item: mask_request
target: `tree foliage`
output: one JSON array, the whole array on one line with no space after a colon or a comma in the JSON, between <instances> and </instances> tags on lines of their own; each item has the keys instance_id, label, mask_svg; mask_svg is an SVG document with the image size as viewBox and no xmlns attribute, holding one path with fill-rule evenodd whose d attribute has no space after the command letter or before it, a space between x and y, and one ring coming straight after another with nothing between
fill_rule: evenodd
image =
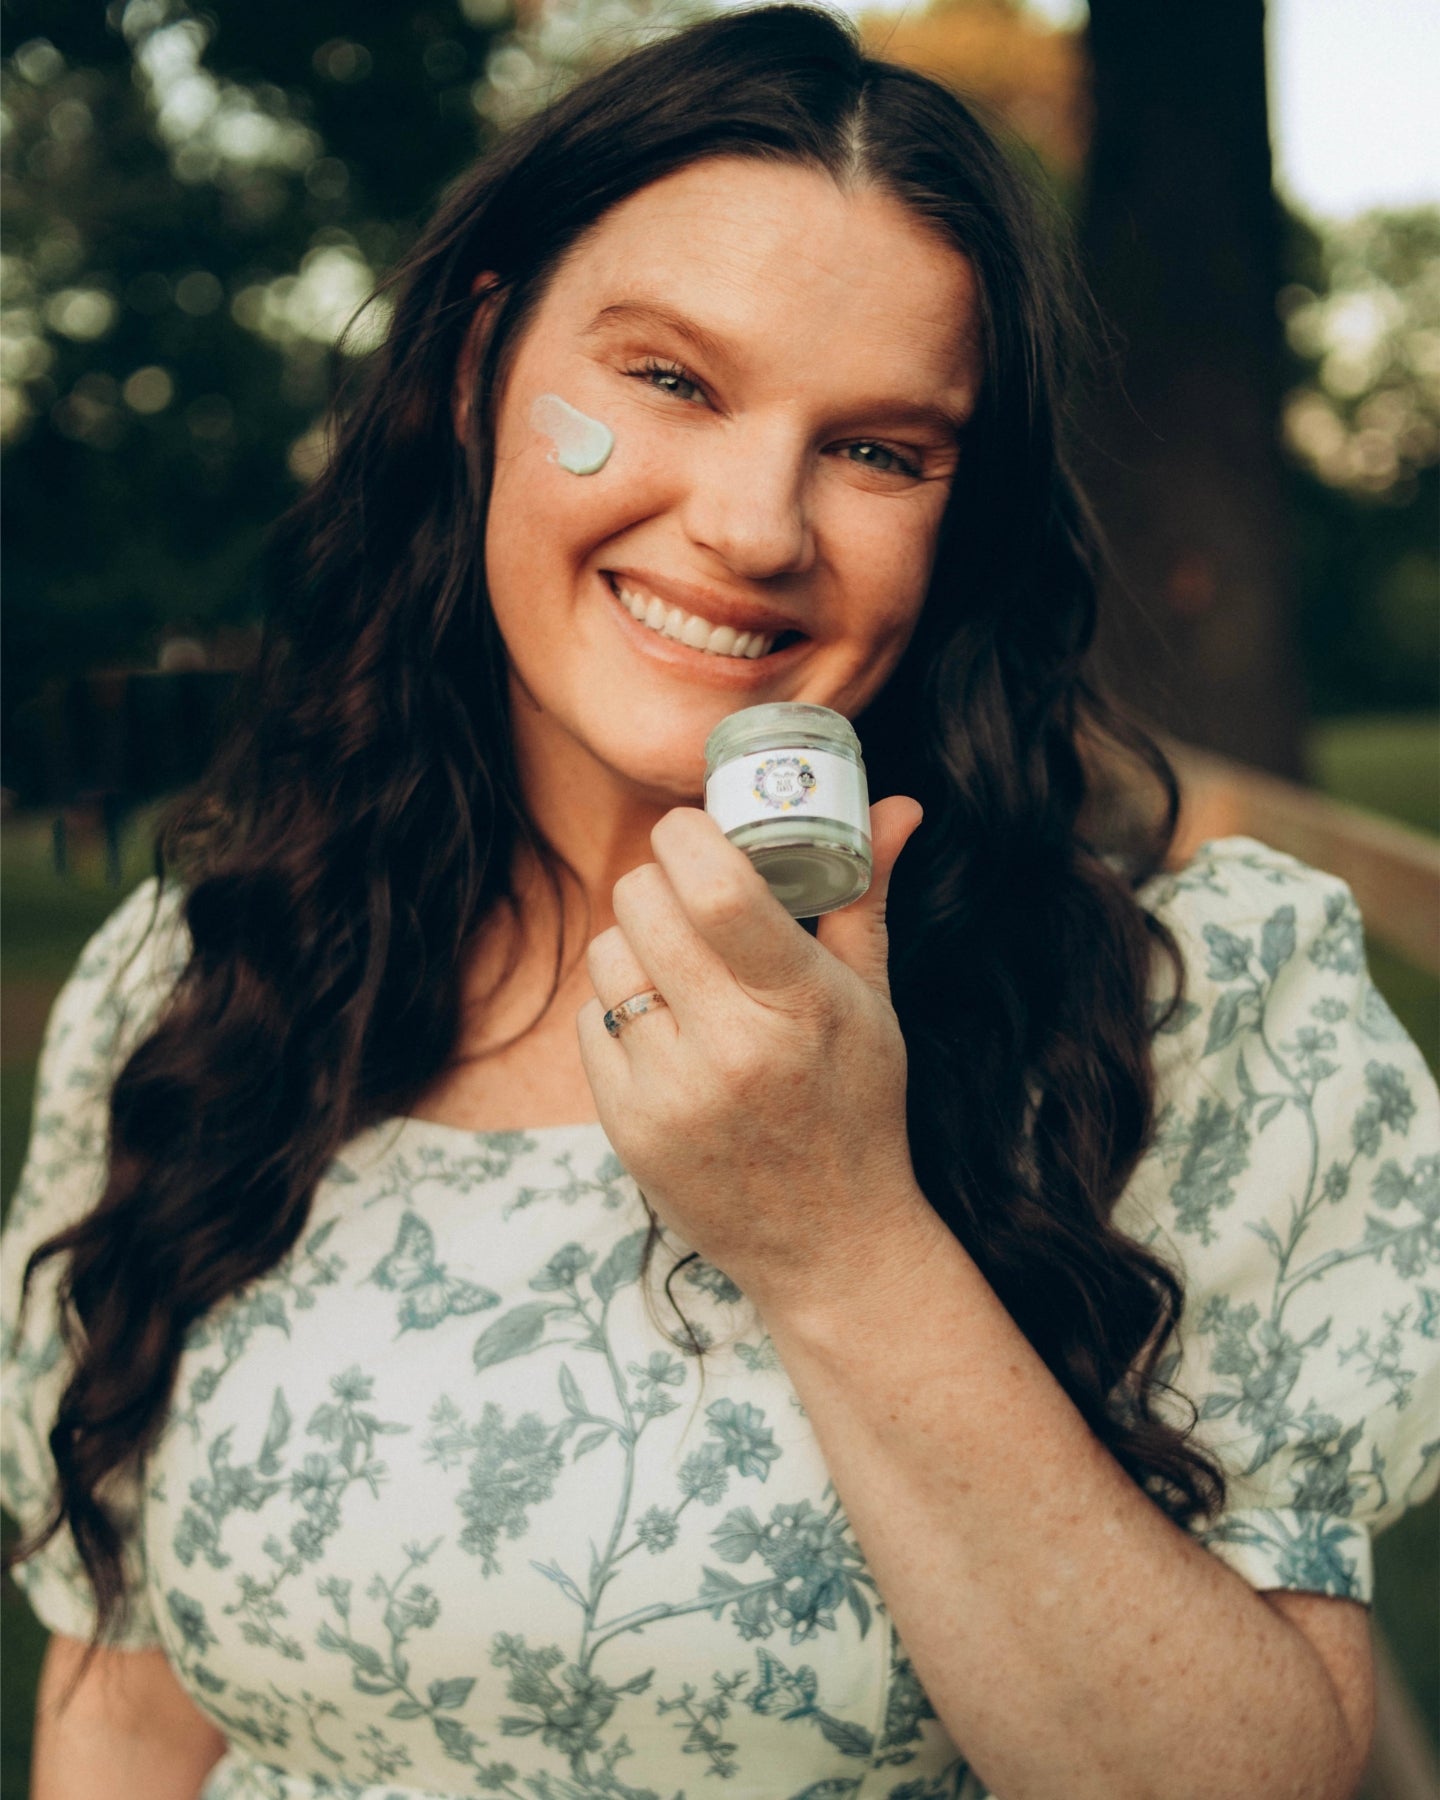
<instances>
[{"instance_id":1,"label":"tree foliage","mask_svg":"<svg viewBox=\"0 0 1440 1800\"><path fill-rule=\"evenodd\" d=\"M1 423L7 445L5 714L46 679L112 660L147 666L167 629L211 636L254 615L253 572L263 532L315 465L317 423L332 390L335 334L408 241L439 190L498 129L481 111L488 55L504 20L489 10L494 0L427 0L424 5L328 0L297 6L266 0L223 0L202 14L175 0L8 5L0 170L6 217Z\"/></svg>"},{"instance_id":2,"label":"tree foliage","mask_svg":"<svg viewBox=\"0 0 1440 1800\"><path fill-rule=\"evenodd\" d=\"M1440 207L1395 212L1377 211L1323 231L1294 218L1286 254L1288 280L1277 299L1289 350L1288 385L1281 426L1293 465L1292 490L1297 519L1303 640L1312 708L1325 714L1440 706L1440 562L1433 524L1440 511Z\"/></svg>"}]
</instances>

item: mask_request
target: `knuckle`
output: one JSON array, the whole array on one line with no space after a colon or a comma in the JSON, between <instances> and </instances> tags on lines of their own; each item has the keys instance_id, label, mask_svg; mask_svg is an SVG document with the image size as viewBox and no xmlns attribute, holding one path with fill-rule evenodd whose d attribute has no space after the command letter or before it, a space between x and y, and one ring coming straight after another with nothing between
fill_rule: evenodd
<instances>
[{"instance_id":1,"label":"knuckle","mask_svg":"<svg viewBox=\"0 0 1440 1800\"><path fill-rule=\"evenodd\" d=\"M623 934L618 926L613 925L606 928L591 938L587 946L587 955L591 960L600 959L613 952L623 941Z\"/></svg>"},{"instance_id":2,"label":"knuckle","mask_svg":"<svg viewBox=\"0 0 1440 1800\"><path fill-rule=\"evenodd\" d=\"M712 1060L717 1078L728 1092L741 1094L748 1091L760 1072L761 1060L758 1047L748 1035L721 1036L712 1048Z\"/></svg>"},{"instance_id":3,"label":"knuckle","mask_svg":"<svg viewBox=\"0 0 1440 1800\"><path fill-rule=\"evenodd\" d=\"M655 863L639 864L621 875L612 887L612 900L618 912L621 904L638 898L645 892L658 868Z\"/></svg>"},{"instance_id":4,"label":"knuckle","mask_svg":"<svg viewBox=\"0 0 1440 1800\"><path fill-rule=\"evenodd\" d=\"M684 815L695 809L684 807L679 807L668 810L653 826L650 835L651 845L657 847L661 843L679 835L684 831L686 823Z\"/></svg>"},{"instance_id":5,"label":"knuckle","mask_svg":"<svg viewBox=\"0 0 1440 1800\"><path fill-rule=\"evenodd\" d=\"M597 986L605 975L625 953L626 943L623 933L618 926L610 926L590 940L586 948L586 968L592 980Z\"/></svg>"},{"instance_id":6,"label":"knuckle","mask_svg":"<svg viewBox=\"0 0 1440 1800\"><path fill-rule=\"evenodd\" d=\"M744 883L729 873L710 876L695 894L692 903L697 916L707 924L722 928L739 922L748 910L750 896Z\"/></svg>"}]
</instances>

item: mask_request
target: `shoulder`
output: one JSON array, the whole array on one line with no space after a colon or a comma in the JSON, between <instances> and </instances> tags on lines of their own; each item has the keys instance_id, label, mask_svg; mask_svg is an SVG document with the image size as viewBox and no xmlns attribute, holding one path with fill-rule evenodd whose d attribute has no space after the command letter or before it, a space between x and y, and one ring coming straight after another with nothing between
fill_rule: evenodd
<instances>
[{"instance_id":1,"label":"shoulder","mask_svg":"<svg viewBox=\"0 0 1440 1800\"><path fill-rule=\"evenodd\" d=\"M152 1026L189 957L181 888L150 878L124 899L87 940L51 1008L40 1052L29 1147L0 1242L0 1417L5 1445L0 1457L0 1498L29 1534L49 1516L57 1481L48 1436L71 1369L69 1341L61 1329L60 1258L41 1264L22 1304L28 1260L39 1245L84 1217L100 1201L108 1169L108 1100L118 1070ZM91 1591L66 1528L13 1571L41 1619L53 1632L88 1639L95 1622ZM132 1611L115 1647L145 1650L161 1643L133 1563L126 1576ZM108 1498L114 1516L123 1523L126 1558L136 1558L136 1495L131 1471L112 1480Z\"/></svg>"},{"instance_id":2,"label":"shoulder","mask_svg":"<svg viewBox=\"0 0 1440 1800\"><path fill-rule=\"evenodd\" d=\"M1207 843L1189 864L1141 889L1140 900L1173 931L1184 963L1184 996L1156 1037L1157 1124L1149 1163L1179 1175L1168 1184L1170 1224L1204 1245L1236 1197L1241 1175L1252 1204L1259 1203L1261 1176L1305 1208L1322 1197L1335 1204L1383 1153L1418 1152L1418 1179L1432 1170L1437 1142L1435 1085L1422 1056L1373 983L1366 963L1363 920L1346 883L1247 837ZM1168 966L1158 958L1151 1014L1164 1018L1174 993Z\"/></svg>"},{"instance_id":3,"label":"shoulder","mask_svg":"<svg viewBox=\"0 0 1440 1800\"><path fill-rule=\"evenodd\" d=\"M1289 961L1302 938L1310 965L1344 977L1364 969L1363 923L1349 886L1340 879L1247 836L1208 841L1183 867L1156 877L1138 892L1141 903L1175 932L1202 982L1227 982L1247 972L1273 975Z\"/></svg>"},{"instance_id":4,"label":"shoulder","mask_svg":"<svg viewBox=\"0 0 1440 1800\"><path fill-rule=\"evenodd\" d=\"M51 1220L60 1191L76 1192L78 1184L63 1178L78 1165L91 1170L104 1158L105 1103L117 1072L154 1024L188 959L189 943L183 915L184 888L150 878L141 883L114 909L85 943L48 1014L38 1060L28 1156L7 1218L8 1237L25 1228L32 1214L44 1211L48 1230L61 1228Z\"/></svg>"},{"instance_id":5,"label":"shoulder","mask_svg":"<svg viewBox=\"0 0 1440 1800\"><path fill-rule=\"evenodd\" d=\"M1145 908L1172 931L1184 961L1185 989L1182 1004L1165 1018L1174 989L1167 965L1159 964L1151 998L1152 1019L1165 1019L1157 1035L1155 1058L1161 1088L1178 1083L1205 1086L1211 1077L1244 1079L1243 1040L1256 1034L1272 1063L1280 1061L1275 1029L1284 1023L1293 1034L1287 1046L1297 1079L1317 1085L1339 1073L1333 1059L1397 1051L1405 1062L1423 1064L1422 1058L1370 977L1366 960L1364 922L1346 882L1246 836L1207 842L1183 868L1153 879L1137 896Z\"/></svg>"},{"instance_id":6,"label":"shoulder","mask_svg":"<svg viewBox=\"0 0 1440 1800\"><path fill-rule=\"evenodd\" d=\"M1164 1257L1182 1276L1186 1300L1170 1375L1199 1410L1204 1435L1235 1477L1237 1497L1253 1482L1271 1508L1283 1503L1318 1531L1326 1513L1384 1524L1440 1479L1440 1443L1419 1422L1440 1375L1440 1093L1422 1055L1376 989L1366 966L1363 923L1347 884L1249 838L1208 843L1187 866L1148 885L1138 897L1174 934L1185 964L1185 998L1155 1039L1156 1115L1152 1141L1115 1211L1116 1226ZM1173 991L1167 964L1159 957L1153 1006L1161 1013Z\"/></svg>"},{"instance_id":7,"label":"shoulder","mask_svg":"<svg viewBox=\"0 0 1440 1800\"><path fill-rule=\"evenodd\" d=\"M42 1061L52 1060L85 1022L99 1015L148 1024L188 960L189 945L183 917L184 891L177 883L161 884L150 876L121 901L84 944L52 1007L42 1048Z\"/></svg>"},{"instance_id":8,"label":"shoulder","mask_svg":"<svg viewBox=\"0 0 1440 1800\"><path fill-rule=\"evenodd\" d=\"M55 1013L62 1016L109 996L139 1006L163 997L187 959L189 947L183 914L185 891L177 882L160 883L152 876L139 883L112 911L85 942L57 998Z\"/></svg>"}]
</instances>

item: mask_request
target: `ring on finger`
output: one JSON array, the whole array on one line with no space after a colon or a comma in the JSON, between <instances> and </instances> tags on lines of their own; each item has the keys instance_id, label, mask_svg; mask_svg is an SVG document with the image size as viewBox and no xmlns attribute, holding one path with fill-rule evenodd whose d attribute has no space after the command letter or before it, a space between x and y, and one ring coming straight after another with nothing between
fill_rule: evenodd
<instances>
[{"instance_id":1,"label":"ring on finger","mask_svg":"<svg viewBox=\"0 0 1440 1800\"><path fill-rule=\"evenodd\" d=\"M660 992L652 988L633 995L605 1012L603 1022L608 1033L617 1039L626 1024L650 1011L665 1008L668 1004Z\"/></svg>"}]
</instances>

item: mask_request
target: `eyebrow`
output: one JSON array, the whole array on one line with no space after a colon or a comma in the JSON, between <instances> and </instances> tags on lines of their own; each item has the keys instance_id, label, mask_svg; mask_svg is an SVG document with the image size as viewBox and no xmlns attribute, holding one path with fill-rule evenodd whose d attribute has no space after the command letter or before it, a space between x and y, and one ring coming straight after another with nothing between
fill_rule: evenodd
<instances>
[{"instance_id":1,"label":"eyebrow","mask_svg":"<svg viewBox=\"0 0 1440 1800\"><path fill-rule=\"evenodd\" d=\"M639 298L603 306L582 330L582 337L598 336L611 326L633 323L668 329L710 360L733 368L737 358L728 342L662 302ZM860 410L877 418L935 425L958 442L962 438L973 409L955 409L935 402L921 403L888 399Z\"/></svg>"},{"instance_id":2,"label":"eyebrow","mask_svg":"<svg viewBox=\"0 0 1440 1800\"><path fill-rule=\"evenodd\" d=\"M582 336L599 335L607 326L632 322L662 327L673 332L715 361L730 363L733 357L725 341L664 304L646 299L613 303L601 308L584 329Z\"/></svg>"}]
</instances>

